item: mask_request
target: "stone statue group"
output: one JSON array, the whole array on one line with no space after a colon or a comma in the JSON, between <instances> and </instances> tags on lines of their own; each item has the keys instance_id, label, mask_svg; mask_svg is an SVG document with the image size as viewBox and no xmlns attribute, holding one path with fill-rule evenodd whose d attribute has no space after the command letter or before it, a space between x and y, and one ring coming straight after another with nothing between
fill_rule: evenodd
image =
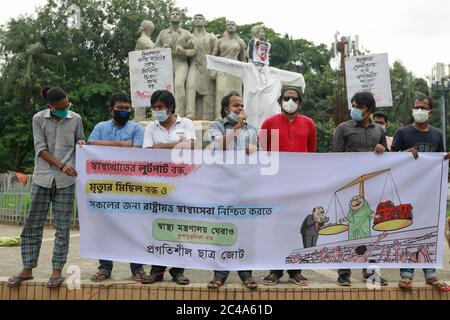
<instances>
[{"instance_id":1,"label":"stone statue group","mask_svg":"<svg viewBox=\"0 0 450 320\"><path fill-rule=\"evenodd\" d=\"M151 38L154 28L154 24L147 20L142 22L138 32L140 36L136 45L136 50L143 50L157 48L170 48L172 52L174 75L174 93L176 98L177 112L181 117L186 117L192 120L204 120L211 121L221 118L221 101L223 97L232 91L236 91L242 95L243 89L246 85L242 78L236 76L236 72L229 72L222 67L214 70L207 64L211 56L244 63L248 60L252 61L256 67L261 68L268 67L269 63L270 45L267 41L263 26L254 26L252 30L253 38L247 46L237 33L237 27L235 21L226 21L226 27L223 37L219 39L213 34L205 32L206 20L202 13L194 16L194 29L193 33L181 28L182 20L182 12L177 7L170 12L170 26L166 29L162 30L154 44ZM234 65L229 68L240 68L241 66ZM302 76L302 81L300 85L305 84ZM264 82L260 85L264 86Z\"/></svg>"}]
</instances>

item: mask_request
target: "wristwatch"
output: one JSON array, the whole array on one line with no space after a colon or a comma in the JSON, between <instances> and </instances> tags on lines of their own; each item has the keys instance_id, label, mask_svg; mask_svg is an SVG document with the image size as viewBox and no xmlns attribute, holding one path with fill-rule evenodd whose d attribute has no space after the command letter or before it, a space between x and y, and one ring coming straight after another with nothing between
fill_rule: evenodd
<instances>
[{"instance_id":1,"label":"wristwatch","mask_svg":"<svg viewBox=\"0 0 450 320\"><path fill-rule=\"evenodd\" d=\"M67 164L62 163L61 167L59 168L61 172L62 172L64 168L66 165Z\"/></svg>"}]
</instances>

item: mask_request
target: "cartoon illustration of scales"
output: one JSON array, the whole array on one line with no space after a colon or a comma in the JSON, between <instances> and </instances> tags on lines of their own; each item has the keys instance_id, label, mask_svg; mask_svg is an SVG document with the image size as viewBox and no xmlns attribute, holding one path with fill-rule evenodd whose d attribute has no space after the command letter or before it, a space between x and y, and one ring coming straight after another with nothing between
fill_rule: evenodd
<instances>
[{"instance_id":1,"label":"cartoon illustration of scales","mask_svg":"<svg viewBox=\"0 0 450 320\"><path fill-rule=\"evenodd\" d=\"M361 176L336 191L331 200L325 215L328 217L329 213L333 205L335 215L334 223L326 224L319 232L320 235L327 236L343 233L349 231L349 241L360 238L371 237L369 223L373 217L373 230L381 232L390 231L395 231L410 227L413 223L413 208L411 204L402 204L395 181L391 172L391 168ZM367 181L386 173L386 179L380 201L377 207L376 214L373 213L366 199L365 186ZM348 217L345 214L338 193L348 189L359 184L359 195L352 198L349 204L350 210ZM399 205L396 206L392 201L381 202L384 197L389 178L395 190ZM362 230L350 230L349 221L360 226L366 223L366 228L359 228ZM365 211L366 217L356 219L351 213ZM338 212L339 208L343 219L338 219Z\"/></svg>"}]
</instances>

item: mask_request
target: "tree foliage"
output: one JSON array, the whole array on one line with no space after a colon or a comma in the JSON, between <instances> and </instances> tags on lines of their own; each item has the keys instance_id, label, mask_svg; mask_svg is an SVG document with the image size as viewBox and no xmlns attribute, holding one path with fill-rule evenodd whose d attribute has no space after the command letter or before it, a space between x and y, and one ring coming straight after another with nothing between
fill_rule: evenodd
<instances>
[{"instance_id":1,"label":"tree foliage","mask_svg":"<svg viewBox=\"0 0 450 320\"><path fill-rule=\"evenodd\" d=\"M155 23L154 40L163 28L167 28L170 11L176 4L174 0L49 0L45 5L37 9L36 17L22 16L11 20L4 26L0 27L0 153L0 173L7 170L32 172L34 156L31 122L33 114L45 108L45 101L39 96L40 88L45 85L56 85L66 89L74 106L74 110L83 116L86 136L90 133L95 124L108 118L106 105L109 97L115 91L129 91L128 53L134 50L140 23L147 18ZM333 83L335 75L329 66L330 54L326 44L317 45L305 39L294 39L287 34L281 35L269 27L264 25L269 40L272 44L271 62L274 67L302 73L307 83L303 113L315 120L317 125L319 152L329 152L335 124L331 120L333 113ZM419 93L428 93L429 89L425 80L417 78L397 61L391 71L395 107L387 111L392 118L405 123L409 120L410 100ZM68 9L73 3L81 8L81 29L70 29L67 25ZM209 21L206 29L220 37L224 34L226 19L222 17ZM238 26L238 34L246 42L251 39L251 28L261 22ZM193 19L185 14L184 27L193 30Z\"/></svg>"}]
</instances>

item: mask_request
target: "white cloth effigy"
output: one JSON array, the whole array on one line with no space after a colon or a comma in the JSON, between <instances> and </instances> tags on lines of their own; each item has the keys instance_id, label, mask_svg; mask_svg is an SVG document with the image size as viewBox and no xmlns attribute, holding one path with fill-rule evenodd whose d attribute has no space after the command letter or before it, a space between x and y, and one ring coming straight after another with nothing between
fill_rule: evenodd
<instances>
[{"instance_id":1,"label":"white cloth effigy","mask_svg":"<svg viewBox=\"0 0 450 320\"><path fill-rule=\"evenodd\" d=\"M207 68L232 75L241 79L244 86L244 109L247 115L247 122L256 128L259 129L264 121L271 116L281 112L281 109L277 101L283 86L287 85L291 86L302 87L303 93L306 86L303 74L286 71L271 67L261 67L251 63L246 63L219 57L207 55Z\"/></svg>"}]
</instances>

